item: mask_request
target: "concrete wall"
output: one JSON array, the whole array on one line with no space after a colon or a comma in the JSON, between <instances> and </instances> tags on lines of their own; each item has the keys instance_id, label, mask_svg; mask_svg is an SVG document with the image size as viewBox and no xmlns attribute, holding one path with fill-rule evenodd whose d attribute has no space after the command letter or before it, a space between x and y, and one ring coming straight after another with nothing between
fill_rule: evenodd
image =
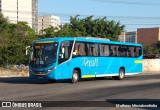
<instances>
[{"instance_id":1,"label":"concrete wall","mask_svg":"<svg viewBox=\"0 0 160 110\"><path fill-rule=\"evenodd\" d=\"M143 62L143 73L160 73L160 59L144 59Z\"/></svg>"}]
</instances>

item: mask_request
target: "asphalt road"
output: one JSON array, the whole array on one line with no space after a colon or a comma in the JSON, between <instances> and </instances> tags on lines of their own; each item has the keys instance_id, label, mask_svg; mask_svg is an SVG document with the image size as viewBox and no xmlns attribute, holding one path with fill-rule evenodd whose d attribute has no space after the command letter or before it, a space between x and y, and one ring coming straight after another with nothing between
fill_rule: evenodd
<instances>
[{"instance_id":1,"label":"asphalt road","mask_svg":"<svg viewBox=\"0 0 160 110\"><path fill-rule=\"evenodd\" d=\"M128 101L138 99L148 100L155 99L160 99L160 74L153 74L145 75L141 74L143 75L138 75L127 77L123 80L114 80L109 78L101 80L91 79L84 80L77 83L73 84L67 81L59 81L55 83L48 83L48 81L44 80L35 80L27 78L0 78L0 101L83 101L107 101L111 103L112 103L113 100L125 99ZM91 110L96 110L96 104L92 103L94 107L88 107L84 109ZM72 110L74 108L74 104L70 103L68 104L72 106ZM56 107L55 107L53 108L46 108L49 109L61 109ZM119 108L113 108L107 107L109 108L115 110L113 109L119 110ZM62 107L64 108L60 108L65 110L67 109L71 109L69 108ZM100 110L105 108L101 107L97 109L100 109ZM75 109L82 109L79 107ZM143 109L147 109L145 108L140 108ZM124 108L127 109L129 108ZM136 108L131 108L134 109Z\"/></svg>"}]
</instances>

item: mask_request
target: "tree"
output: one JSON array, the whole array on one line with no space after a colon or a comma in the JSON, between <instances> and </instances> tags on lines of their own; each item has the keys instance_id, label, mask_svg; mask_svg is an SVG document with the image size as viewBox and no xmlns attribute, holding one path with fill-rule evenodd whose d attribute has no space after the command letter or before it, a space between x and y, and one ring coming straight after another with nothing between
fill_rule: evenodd
<instances>
[{"instance_id":1,"label":"tree","mask_svg":"<svg viewBox=\"0 0 160 110\"><path fill-rule=\"evenodd\" d=\"M75 36L88 36L95 37L108 38L112 40L118 40L118 34L119 36L121 32L124 28L124 25L120 26L120 25L119 21L117 24L116 22L112 20L113 21L108 21L106 17L102 18L103 19L97 18L98 19L93 19L93 16L90 16L83 19L79 19L78 17L80 16L76 15L78 16L72 17L70 19L70 24L65 24L62 29L61 29L59 33L64 33L64 30L67 30L67 36L69 32L70 35L74 34L72 35Z\"/></svg>"},{"instance_id":2,"label":"tree","mask_svg":"<svg viewBox=\"0 0 160 110\"><path fill-rule=\"evenodd\" d=\"M7 18L3 18L5 17L1 14L0 15L0 66L5 66L9 64L27 64L28 62L28 56L25 55L25 50L26 46L30 45L33 40L38 39L38 38L35 33L34 30L29 27L26 22L18 22L17 24L13 24L8 22Z\"/></svg>"},{"instance_id":3,"label":"tree","mask_svg":"<svg viewBox=\"0 0 160 110\"><path fill-rule=\"evenodd\" d=\"M33 40L38 39L36 36L36 35L33 29L30 29L32 28L28 26L26 22L19 22L16 24L11 24L10 27L10 33L12 33L12 38L10 39L10 43L9 48L10 46L10 51L12 51L12 56L14 56L14 58L15 59L9 58L13 60L11 60L14 64L18 64L22 63L24 64L28 63L28 57L26 57L25 52L26 46L31 45L31 42L33 42Z\"/></svg>"},{"instance_id":4,"label":"tree","mask_svg":"<svg viewBox=\"0 0 160 110\"><path fill-rule=\"evenodd\" d=\"M49 27L40 31L40 38L44 38L53 37L55 36L55 32L59 31L58 30L58 27L49 26Z\"/></svg>"},{"instance_id":5,"label":"tree","mask_svg":"<svg viewBox=\"0 0 160 110\"><path fill-rule=\"evenodd\" d=\"M78 15L74 17L70 17L70 23L65 24L62 26L60 26L60 30L56 31L52 30L52 28L48 28L46 29L47 34L45 34L48 38L48 34L50 36L56 37L63 36L73 36L71 37L80 36L87 36L94 37L109 38L111 40L118 40L118 35L120 35L123 30L125 26L123 25L121 26L119 22L116 22L113 20L110 21L105 17L101 19L102 18L93 19L93 16L90 16L83 19L80 19Z\"/></svg>"},{"instance_id":6,"label":"tree","mask_svg":"<svg viewBox=\"0 0 160 110\"><path fill-rule=\"evenodd\" d=\"M7 18L4 18L3 14L0 13L0 47L5 46L8 42L8 41L10 34L8 31L9 31L9 27L8 20Z\"/></svg>"},{"instance_id":7,"label":"tree","mask_svg":"<svg viewBox=\"0 0 160 110\"><path fill-rule=\"evenodd\" d=\"M160 48L160 41L157 41L157 47Z\"/></svg>"},{"instance_id":8,"label":"tree","mask_svg":"<svg viewBox=\"0 0 160 110\"><path fill-rule=\"evenodd\" d=\"M9 42L10 33L7 31L9 31L9 27L8 20L7 18L4 18L3 14L0 13L0 66L4 64L4 62L7 62L8 61L7 56L6 54L5 54L7 50L6 46L7 48L7 45Z\"/></svg>"},{"instance_id":9,"label":"tree","mask_svg":"<svg viewBox=\"0 0 160 110\"><path fill-rule=\"evenodd\" d=\"M144 54L160 54L160 48L158 46L159 41L157 44L153 44L149 46L143 46Z\"/></svg>"}]
</instances>

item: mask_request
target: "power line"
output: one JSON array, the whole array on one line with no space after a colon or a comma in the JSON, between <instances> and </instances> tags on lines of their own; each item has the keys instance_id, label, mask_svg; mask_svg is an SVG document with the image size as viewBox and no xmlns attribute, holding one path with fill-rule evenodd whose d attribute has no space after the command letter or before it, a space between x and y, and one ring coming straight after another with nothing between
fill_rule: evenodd
<instances>
[{"instance_id":1,"label":"power line","mask_svg":"<svg viewBox=\"0 0 160 110\"><path fill-rule=\"evenodd\" d=\"M154 3L140 2L134 2L122 1L108 0L91 0L94 1L102 2L111 3L115 3L124 4L137 5L142 5L155 6L159 6L160 4L160 3Z\"/></svg>"},{"instance_id":2,"label":"power line","mask_svg":"<svg viewBox=\"0 0 160 110\"><path fill-rule=\"evenodd\" d=\"M149 17L133 16L106 16L107 20L113 20L117 22L120 21L121 26L123 23L126 27L124 28L127 29L131 28L135 29L139 27L154 27L152 26L160 27L160 17ZM61 24L63 24L67 22L68 24L70 20L70 16L76 16L76 14L67 14L57 13L53 13L39 12L39 14L44 15L50 15L59 16L61 20ZM22 15L19 16L19 20L23 20L27 22L29 23L27 24L31 24L39 26L38 25L39 21L37 21L37 23L32 21L31 19L33 18L30 18L30 20L27 20L27 17L25 17L26 16L34 14L29 11L20 11L22 12L18 14L22 14ZM1 12L10 13L17 13L17 11L13 10L4 10ZM93 15L93 19L102 18L106 17L105 16ZM8 21L15 21L16 23L17 19L16 21L17 16L13 17L8 17L11 19ZM89 16L91 15L79 15L79 18L84 18ZM44 25L46 25L50 24L50 22L43 22ZM25 16L24 16L23 14L25 14Z\"/></svg>"},{"instance_id":3,"label":"power line","mask_svg":"<svg viewBox=\"0 0 160 110\"><path fill-rule=\"evenodd\" d=\"M155 17L143 16L145 17L137 16L115 16L101 15L93 15L94 18L104 18L102 17L114 18L129 19L135 19L133 20L142 19L160 19L160 17L156 16L158 17L154 16ZM63 16L67 17L79 15L81 17L93 16L91 15L77 14L70 14L56 13L41 12L37 13L42 16L45 15L52 15ZM17 11L17 10L2 10L2 12L15 13L17 13ZM18 11L19 12L21 13L19 14L30 14L35 12L29 11Z\"/></svg>"},{"instance_id":4,"label":"power line","mask_svg":"<svg viewBox=\"0 0 160 110\"><path fill-rule=\"evenodd\" d=\"M52 14L56 15L69 16L74 16L78 15L82 17L91 16L99 18L107 17L114 18L119 18L132 19L138 19L136 18L141 19L160 19L160 17L156 16L158 17L148 17L150 16L146 17L148 16L143 17L139 16L114 16L100 15L91 15L77 14L69 14L55 13L49 13L43 12L39 12L40 15L48 15L46 14L52 15Z\"/></svg>"},{"instance_id":5,"label":"power line","mask_svg":"<svg viewBox=\"0 0 160 110\"><path fill-rule=\"evenodd\" d=\"M148 24L124 24L127 25L159 25L160 27L160 24L150 24L146 23Z\"/></svg>"}]
</instances>

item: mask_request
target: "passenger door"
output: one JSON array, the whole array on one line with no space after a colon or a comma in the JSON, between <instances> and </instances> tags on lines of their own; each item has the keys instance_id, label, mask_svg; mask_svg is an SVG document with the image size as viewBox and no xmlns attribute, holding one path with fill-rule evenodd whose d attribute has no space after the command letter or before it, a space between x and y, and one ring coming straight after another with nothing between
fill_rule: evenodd
<instances>
[{"instance_id":1,"label":"passenger door","mask_svg":"<svg viewBox=\"0 0 160 110\"><path fill-rule=\"evenodd\" d=\"M58 74L58 78L61 79L67 79L71 77L71 73L69 73L70 61L69 63L72 48L73 42L74 41L65 41L61 43L59 54L58 62L58 66L57 70L56 70Z\"/></svg>"}]
</instances>

